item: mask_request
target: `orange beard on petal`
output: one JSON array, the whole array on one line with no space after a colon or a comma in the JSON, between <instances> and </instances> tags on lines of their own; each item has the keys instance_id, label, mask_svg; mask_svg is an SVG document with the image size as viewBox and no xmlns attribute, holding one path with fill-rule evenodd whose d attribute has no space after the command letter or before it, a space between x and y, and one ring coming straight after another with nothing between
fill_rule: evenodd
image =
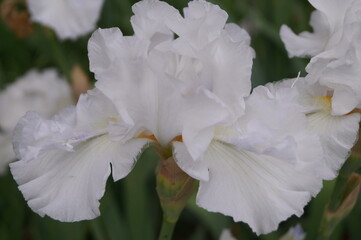
<instances>
[{"instance_id":1,"label":"orange beard on petal","mask_svg":"<svg viewBox=\"0 0 361 240\"><path fill-rule=\"evenodd\" d=\"M156 142L158 142L158 141L154 134L152 134L148 131L145 131L141 133L135 138L145 138L150 139ZM174 141L183 142L183 139L181 135L174 137L170 142L170 143Z\"/></svg>"},{"instance_id":2,"label":"orange beard on petal","mask_svg":"<svg viewBox=\"0 0 361 240\"><path fill-rule=\"evenodd\" d=\"M179 136L175 136L177 137L173 138L172 143L174 141L183 142L183 139L181 135Z\"/></svg>"},{"instance_id":3,"label":"orange beard on petal","mask_svg":"<svg viewBox=\"0 0 361 240\"><path fill-rule=\"evenodd\" d=\"M356 113L360 113L361 115L361 109L360 109L357 108L353 110L349 113L346 115Z\"/></svg>"},{"instance_id":4,"label":"orange beard on petal","mask_svg":"<svg viewBox=\"0 0 361 240\"><path fill-rule=\"evenodd\" d=\"M136 138L146 138L154 141L157 142L157 140L155 136L153 135L155 134L148 134L145 132L143 132L139 134Z\"/></svg>"}]
</instances>

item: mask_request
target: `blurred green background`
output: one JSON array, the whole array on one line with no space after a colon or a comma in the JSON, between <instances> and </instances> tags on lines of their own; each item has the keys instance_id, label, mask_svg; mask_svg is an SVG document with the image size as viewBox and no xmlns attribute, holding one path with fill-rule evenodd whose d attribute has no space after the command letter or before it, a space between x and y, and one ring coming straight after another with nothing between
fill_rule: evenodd
<instances>
[{"instance_id":1,"label":"blurred green background","mask_svg":"<svg viewBox=\"0 0 361 240\"><path fill-rule=\"evenodd\" d=\"M155 189L155 169L157 165L157 157L151 148L145 152L130 175L124 179L115 183L109 178L105 195L101 201L101 216L95 220L76 223L62 223L46 217L42 218L32 212L27 206L9 172L4 176L0 176L0 240L15 240L19 239L34 240L80 240L84 239L105 240L125 239L144 240L152 240L157 238L161 222L161 211ZM310 30L308 22L312 8L306 0L223 0L221 1L212 1L228 12L230 21L242 26L250 33L256 56L253 67L252 84L256 86L285 78L296 77L300 70L304 76L304 69L307 63L306 59L289 59L279 36L279 29L282 24L287 24L296 32ZM94 75L88 71L87 44L90 34L75 41L59 42L51 30L37 24L33 24L31 34L24 38L19 38L10 28L3 14L0 23L0 90L32 68L43 69L49 67L56 67L62 75L69 77L72 66L78 63L92 80ZM293 217L281 224L279 230L268 235L256 236L245 223L232 223L231 218L218 214L206 212L197 206L193 197L182 214L175 230L174 239L200 240L205 239L218 239L223 228L231 228L239 239L262 239L267 240L278 239L291 227L300 222L307 235L307 239L316 239L324 208L332 193L334 181L325 182L322 192L305 208L305 213L301 218ZM119 27L125 35L132 34L130 22L131 6L137 1L129 0L105 0L98 26L102 28ZM359 199L350 215L336 227L331 239L340 239L361 240L361 203ZM168 0L167 2L179 9L185 7L189 1L181 0Z\"/></svg>"}]
</instances>

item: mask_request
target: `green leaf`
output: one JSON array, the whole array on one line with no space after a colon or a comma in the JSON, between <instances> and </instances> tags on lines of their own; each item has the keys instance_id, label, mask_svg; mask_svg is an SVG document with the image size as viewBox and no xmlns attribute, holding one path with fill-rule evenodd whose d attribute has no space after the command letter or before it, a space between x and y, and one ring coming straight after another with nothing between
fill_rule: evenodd
<instances>
[{"instance_id":1,"label":"green leaf","mask_svg":"<svg viewBox=\"0 0 361 240\"><path fill-rule=\"evenodd\" d=\"M34 213L33 213L31 217L30 227L30 231L32 238L30 239L43 240L65 240L63 239L72 240L84 240L86 235L87 226L85 222L67 223L61 222L48 218L49 217L42 218Z\"/></svg>"},{"instance_id":2,"label":"green leaf","mask_svg":"<svg viewBox=\"0 0 361 240\"><path fill-rule=\"evenodd\" d=\"M230 227L233 221L230 218L218 213L209 212L198 206L195 199L197 194L193 194L192 198L191 198L186 207L188 210L192 212L195 216L199 218L202 224L209 230L212 235L214 239L218 239L223 229L228 228Z\"/></svg>"},{"instance_id":3,"label":"green leaf","mask_svg":"<svg viewBox=\"0 0 361 240\"><path fill-rule=\"evenodd\" d=\"M130 233L130 239L133 240L155 239L156 233L159 209L159 202L156 196L155 183L155 170L158 158L153 148L148 148L139 159L135 167L129 175L122 181L124 189L124 194L126 217Z\"/></svg>"}]
</instances>

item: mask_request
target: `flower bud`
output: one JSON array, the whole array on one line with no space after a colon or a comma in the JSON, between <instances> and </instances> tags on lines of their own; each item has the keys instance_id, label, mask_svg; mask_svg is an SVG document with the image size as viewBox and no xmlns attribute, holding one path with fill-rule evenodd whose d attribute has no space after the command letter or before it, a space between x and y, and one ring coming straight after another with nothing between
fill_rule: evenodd
<instances>
[{"instance_id":1,"label":"flower bud","mask_svg":"<svg viewBox=\"0 0 361 240\"><path fill-rule=\"evenodd\" d=\"M167 159L161 159L158 167L157 174L157 191L163 211L165 220L172 222L176 222L180 214L192 193L194 189L195 184L195 180L193 179L180 169L174 160L172 156Z\"/></svg>"}]
</instances>

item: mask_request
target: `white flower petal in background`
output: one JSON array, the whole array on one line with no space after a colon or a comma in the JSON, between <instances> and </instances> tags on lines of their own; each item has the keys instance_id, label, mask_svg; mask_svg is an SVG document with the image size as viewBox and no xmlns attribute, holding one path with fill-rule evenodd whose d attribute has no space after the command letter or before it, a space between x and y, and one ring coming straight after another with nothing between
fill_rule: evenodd
<instances>
[{"instance_id":1,"label":"white flower petal in background","mask_svg":"<svg viewBox=\"0 0 361 240\"><path fill-rule=\"evenodd\" d=\"M332 115L344 115L349 113L361 103L361 82L360 78L361 74L361 41L359 41L349 45L349 49L344 56L332 61L327 66L321 67L317 66L327 61L321 58L321 60L312 69L308 70L311 73L306 76L306 80L311 83L318 81L318 83L331 89L333 89L332 102ZM360 34L356 39L361 40L361 26L360 29Z\"/></svg>"},{"instance_id":2,"label":"white flower petal in background","mask_svg":"<svg viewBox=\"0 0 361 240\"><path fill-rule=\"evenodd\" d=\"M344 52L347 48L349 43L358 40L354 39L354 29L350 29L353 27L359 28L356 23L360 23L357 13L360 9L361 5L359 1L355 0L308 0L317 10L312 13L310 23L313 29L313 33L307 32L303 32L298 36L291 31L286 25L282 26L280 34L282 39L285 44L291 58L294 56L303 57L308 56L313 57L319 54L329 52L337 53Z\"/></svg>"},{"instance_id":3,"label":"white flower petal in background","mask_svg":"<svg viewBox=\"0 0 361 240\"><path fill-rule=\"evenodd\" d=\"M298 35L295 34L288 26L284 25L281 27L280 34L281 38L284 43L290 57L311 57L316 55L320 53L324 50L328 40L330 30L328 28L329 26L327 20L323 14L317 11L314 11L311 16L310 24L313 28L314 32L313 34L308 32L303 32Z\"/></svg>"},{"instance_id":4,"label":"white flower petal in background","mask_svg":"<svg viewBox=\"0 0 361 240\"><path fill-rule=\"evenodd\" d=\"M305 77L310 84L318 83L328 88L333 91L332 104L332 114L341 116L351 112L355 108L361 104L361 83L360 79L361 71L361 18L359 17L361 9L361 2L357 0L308 0L317 10L313 12L310 23L313 28L313 33L308 32L304 32L298 35L294 33L286 26L282 26L280 34L288 52L290 57L312 57L306 69L309 74Z\"/></svg>"},{"instance_id":5,"label":"white flower petal in background","mask_svg":"<svg viewBox=\"0 0 361 240\"><path fill-rule=\"evenodd\" d=\"M1 139L2 145L0 159L1 171L5 171L7 165L11 160L15 160L15 156L13 152L11 140L14 128L19 119L28 111L31 110L38 111L43 117L49 117L67 105L72 104L73 100L71 90L65 79L60 78L54 69L48 69L41 72L34 70L30 71L18 79L12 84L7 86L0 94L0 128L4 137Z\"/></svg>"},{"instance_id":6,"label":"white flower petal in background","mask_svg":"<svg viewBox=\"0 0 361 240\"><path fill-rule=\"evenodd\" d=\"M66 39L75 39L90 32L96 28L96 24L101 12L102 7L104 0L54 0L28 0L28 7L31 14L31 19L36 22L38 22L51 28L55 31L58 37L63 40Z\"/></svg>"},{"instance_id":7,"label":"white flower petal in background","mask_svg":"<svg viewBox=\"0 0 361 240\"><path fill-rule=\"evenodd\" d=\"M306 238L306 234L303 230L301 225L299 224L298 223L295 227L291 227L286 234L281 237L280 240L304 240Z\"/></svg>"},{"instance_id":8,"label":"white flower petal in background","mask_svg":"<svg viewBox=\"0 0 361 240\"><path fill-rule=\"evenodd\" d=\"M337 175L338 171L346 160L351 152L351 149L356 142L358 137L360 114L358 113L347 114L342 116L336 116L332 115L332 106L333 98L327 96L328 88L317 84L310 85L303 78L297 79L291 79L285 80L279 83L269 84L266 86L274 92L289 90L291 90L291 85L293 90L297 90L300 98L290 101L304 106L303 112L307 114L308 129L319 136L324 153L324 167L322 167L323 177L328 180L335 178Z\"/></svg>"},{"instance_id":9,"label":"white flower petal in background","mask_svg":"<svg viewBox=\"0 0 361 240\"><path fill-rule=\"evenodd\" d=\"M237 240L232 234L230 230L228 229L224 229L221 234L219 240Z\"/></svg>"},{"instance_id":10,"label":"white flower petal in background","mask_svg":"<svg viewBox=\"0 0 361 240\"><path fill-rule=\"evenodd\" d=\"M30 71L18 79L12 84L7 86L4 91L1 92L0 97L0 127L5 131L12 131L20 117L22 117L27 111L31 110L39 112L43 116L49 117L67 105L72 104L72 95L70 87L65 79L60 78L55 69L48 69L41 72L34 70Z\"/></svg>"}]
</instances>

